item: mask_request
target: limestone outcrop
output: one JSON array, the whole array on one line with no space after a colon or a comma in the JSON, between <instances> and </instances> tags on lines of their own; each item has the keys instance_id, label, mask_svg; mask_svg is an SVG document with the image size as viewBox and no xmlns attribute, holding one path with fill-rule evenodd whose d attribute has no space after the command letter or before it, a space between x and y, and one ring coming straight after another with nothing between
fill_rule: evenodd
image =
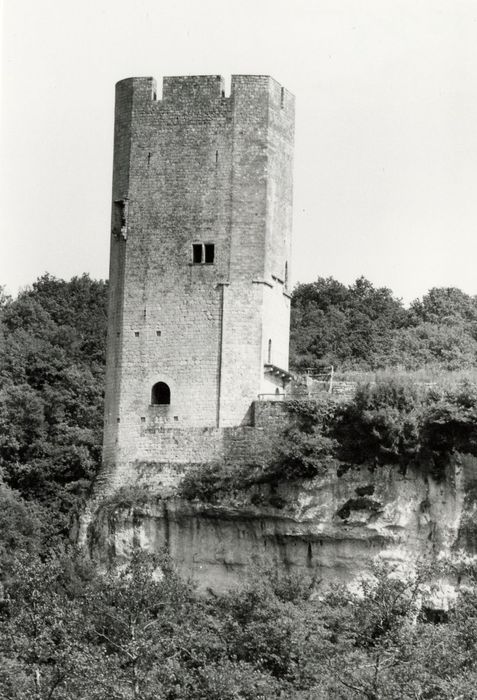
<instances>
[{"instance_id":1,"label":"limestone outcrop","mask_svg":"<svg viewBox=\"0 0 477 700\"><path fill-rule=\"evenodd\" d=\"M431 560L463 548L473 552L477 532L473 491L477 461L462 454L454 459L447 472L445 479L439 482L415 469L408 469L404 475L395 467L384 467L374 470L364 467L352 469L343 474L331 470L325 477L286 483L273 488L269 485L255 486L246 492L222 494L216 503L191 502L172 495L164 499L152 492L135 503L99 503L91 515L87 540L91 556L102 567L129 558L135 546L155 553L167 548L183 575L193 578L200 589L224 590L240 584L256 567L275 567L284 571L303 571L327 585L339 582L349 582L366 571L377 556L406 568L412 567L419 561Z\"/></svg>"}]
</instances>

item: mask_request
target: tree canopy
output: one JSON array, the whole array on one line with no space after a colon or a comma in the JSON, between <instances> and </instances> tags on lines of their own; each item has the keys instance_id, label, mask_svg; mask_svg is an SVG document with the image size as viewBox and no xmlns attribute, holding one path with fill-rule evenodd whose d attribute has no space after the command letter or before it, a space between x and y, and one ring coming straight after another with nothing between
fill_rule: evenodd
<instances>
[{"instance_id":1,"label":"tree canopy","mask_svg":"<svg viewBox=\"0 0 477 700\"><path fill-rule=\"evenodd\" d=\"M1 310L0 375L0 471L6 484L20 491L23 496L45 505L56 519L63 519L63 527L68 527L68 513L75 501L88 487L98 467L101 453L106 321L106 283L93 281L86 274L67 282L45 275L14 299L4 299Z\"/></svg>"},{"instance_id":2,"label":"tree canopy","mask_svg":"<svg viewBox=\"0 0 477 700\"><path fill-rule=\"evenodd\" d=\"M415 370L429 365L448 370L468 369L477 365L477 297L472 297L455 288L433 288L420 300L414 301L407 310L388 288L375 288L366 278L359 278L354 284L347 287L332 278L320 278L314 283L299 284L293 292L291 320L291 363L295 369L318 369L326 365L333 365L341 370L372 370L393 367Z\"/></svg>"}]
</instances>

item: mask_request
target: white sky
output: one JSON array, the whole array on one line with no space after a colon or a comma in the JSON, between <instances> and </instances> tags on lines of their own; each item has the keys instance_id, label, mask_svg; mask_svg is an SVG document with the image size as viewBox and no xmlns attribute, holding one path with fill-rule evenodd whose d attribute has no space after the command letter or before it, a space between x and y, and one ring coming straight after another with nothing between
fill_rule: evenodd
<instances>
[{"instance_id":1,"label":"white sky","mask_svg":"<svg viewBox=\"0 0 477 700\"><path fill-rule=\"evenodd\" d=\"M3 17L2 76L3 163L0 280L12 294L46 271L64 278L87 271L94 277L107 277L115 81L128 76L152 75L159 80L165 75L254 73L271 75L297 95L293 280L306 281L330 275L347 284L363 274L376 285L387 286L407 302L435 286L455 286L477 295L477 0L76 0L5 0Z\"/></svg>"}]
</instances>

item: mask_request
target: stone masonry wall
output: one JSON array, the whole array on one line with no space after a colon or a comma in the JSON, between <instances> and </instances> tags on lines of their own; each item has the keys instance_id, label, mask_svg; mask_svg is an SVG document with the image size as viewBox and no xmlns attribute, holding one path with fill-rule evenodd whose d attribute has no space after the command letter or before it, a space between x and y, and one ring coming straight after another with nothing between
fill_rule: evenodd
<instances>
[{"instance_id":1,"label":"stone masonry wall","mask_svg":"<svg viewBox=\"0 0 477 700\"><path fill-rule=\"evenodd\" d=\"M232 461L252 460L263 452L269 452L270 445L278 439L287 422L286 404L279 402L255 401L252 405L250 413L250 425L218 428L214 427L198 427L176 428L152 421L142 424L133 451L135 455L134 459L130 459L128 450L128 463L124 462L119 454L119 464L125 464L123 468L104 470L95 495L101 497L122 487L143 485L162 496L171 495L186 470L191 464L208 463L221 459Z\"/></svg>"},{"instance_id":2,"label":"stone masonry wall","mask_svg":"<svg viewBox=\"0 0 477 700\"><path fill-rule=\"evenodd\" d=\"M197 455L207 454L213 458L223 441L214 437L213 429L251 425L251 404L263 387L263 366L267 359L268 341L271 337L275 362L287 368L289 308L287 282L290 242L294 97L268 76L233 76L231 97L225 97L221 76L164 78L162 100L158 101L153 78L130 78L117 83L116 100L108 340L105 407L104 467L101 482L122 483L136 464L197 462ZM193 243L214 243L214 264L193 264L192 249ZM170 405L151 405L151 388L158 380L167 383L171 392Z\"/></svg>"}]
</instances>

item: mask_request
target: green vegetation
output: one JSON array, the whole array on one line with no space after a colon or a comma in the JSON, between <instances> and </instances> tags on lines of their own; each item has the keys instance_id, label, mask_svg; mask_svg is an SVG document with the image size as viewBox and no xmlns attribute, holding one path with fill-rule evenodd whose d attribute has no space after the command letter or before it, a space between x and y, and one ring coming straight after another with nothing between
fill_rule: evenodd
<instances>
[{"instance_id":1,"label":"green vegetation","mask_svg":"<svg viewBox=\"0 0 477 700\"><path fill-rule=\"evenodd\" d=\"M186 474L181 485L181 493L185 498L215 502L228 493L246 489L255 484L269 484L273 487L282 482L324 476L332 466L339 474L364 463L373 470L386 465L394 465L404 472L411 464L439 480L444 479L452 459L457 455L477 455L477 385L463 382L452 388L419 387L405 379L387 378L371 384L359 385L354 398L346 403L338 403L325 394L319 400L291 401L285 403L289 413L289 425L284 431L278 444L269 446L264 452L260 463L239 462L198 465Z\"/></svg>"},{"instance_id":2,"label":"green vegetation","mask_svg":"<svg viewBox=\"0 0 477 700\"><path fill-rule=\"evenodd\" d=\"M376 570L374 584L364 581L357 592L336 588L331 593L305 575L287 577L260 571L240 592L199 597L190 583L180 580L166 556L154 559L139 555L118 573L99 574L68 542L67 533L98 468L100 458L106 317L106 284L83 277L64 282L46 275L13 300L0 294L0 694L5 700L186 699L232 700L270 698L366 700L475 698L477 639L477 569L470 559L452 573L469 582L453 609L437 618L420 605L429 571L416 578L397 577L385 568ZM329 400L289 402L290 423L278 445L265 444L252 463L200 465L186 475L182 487L185 497L217 502L226 493L247 488L258 503L261 483L269 486L268 503L282 507L274 488L284 480L320 477L335 465L341 471L362 462L375 470L388 463L403 471L412 464L441 478L454 454L477 455L477 321L476 300L454 289L432 291L408 310L388 292L360 279L349 289L331 279L297 287L293 301L293 355L295 367L319 367L332 363L347 374L372 372L348 405ZM371 485L361 487L339 512L345 520L351 510L379 508ZM139 488L118 492L104 504L106 509L141 506L150 495ZM475 538L472 514L463 538ZM415 377L434 386L416 386Z\"/></svg>"},{"instance_id":3,"label":"green vegetation","mask_svg":"<svg viewBox=\"0 0 477 700\"><path fill-rule=\"evenodd\" d=\"M305 575L278 576L262 570L239 591L222 595L198 596L192 586L178 577L166 556L155 558L138 555L120 572L99 576L77 554L69 553L18 557L0 609L0 696L6 700L46 699L77 700L173 699L194 700L253 700L269 698L319 698L388 700L423 698L475 698L477 638L477 572L474 565L464 567L470 585L454 607L436 625L421 602L426 593L425 579L435 572L424 571L416 577L395 576L390 568L376 567L373 579L363 580L355 592L337 587L316 597L316 582Z\"/></svg>"},{"instance_id":4,"label":"green vegetation","mask_svg":"<svg viewBox=\"0 0 477 700\"><path fill-rule=\"evenodd\" d=\"M455 288L433 288L423 298L412 303L409 309L405 309L401 301L393 297L391 289L375 287L363 277L348 287L331 278L318 278L317 282L298 285L293 293L291 324L291 365L297 369L319 369L326 365L333 365L340 370L374 370L393 367L409 370L418 370L423 368L453 371L477 367L477 297L472 297Z\"/></svg>"},{"instance_id":5,"label":"green vegetation","mask_svg":"<svg viewBox=\"0 0 477 700\"><path fill-rule=\"evenodd\" d=\"M180 494L190 500L196 499L208 502L217 502L224 494L246 489L254 485L269 484L274 487L282 482L302 478L310 478L325 474L330 465L334 463L335 440L331 436L331 430L336 404L324 395L324 399L309 401L289 401L286 405L290 415L289 425L284 429L278 441L264 440L261 449L255 453L253 461L235 458L231 461L227 460L196 465L187 471L180 485Z\"/></svg>"},{"instance_id":6,"label":"green vegetation","mask_svg":"<svg viewBox=\"0 0 477 700\"><path fill-rule=\"evenodd\" d=\"M44 275L29 289L20 293L16 300L4 299L1 310L0 377L0 472L6 484L17 490L27 500L35 503L46 511L44 520L50 524L51 535L68 530L71 512L88 488L98 468L101 452L106 321L106 283L91 281L87 275L66 282Z\"/></svg>"}]
</instances>

